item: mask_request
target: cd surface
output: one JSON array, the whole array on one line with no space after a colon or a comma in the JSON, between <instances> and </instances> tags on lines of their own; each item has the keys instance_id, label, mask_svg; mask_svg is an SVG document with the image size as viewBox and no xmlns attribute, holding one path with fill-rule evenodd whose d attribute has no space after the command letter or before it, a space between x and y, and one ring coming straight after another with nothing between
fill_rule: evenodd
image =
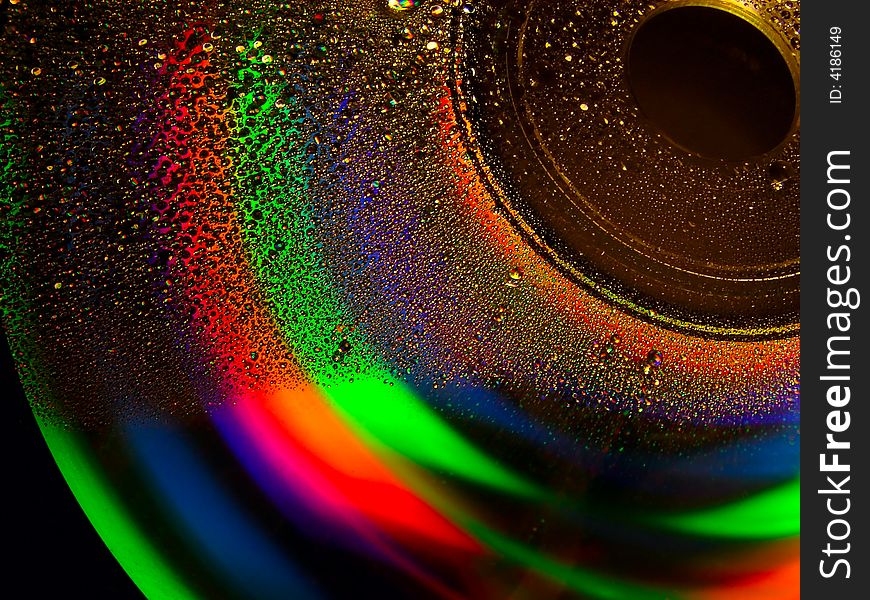
<instances>
[{"instance_id":1,"label":"cd surface","mask_svg":"<svg viewBox=\"0 0 870 600\"><path fill-rule=\"evenodd\" d=\"M82 1L58 4L21 0L0 4L4 53L0 61L0 309L16 367L45 440L82 509L123 568L148 598L747 598L798 597L799 257L799 3L784 0L551 1L151 2Z\"/></svg>"}]
</instances>

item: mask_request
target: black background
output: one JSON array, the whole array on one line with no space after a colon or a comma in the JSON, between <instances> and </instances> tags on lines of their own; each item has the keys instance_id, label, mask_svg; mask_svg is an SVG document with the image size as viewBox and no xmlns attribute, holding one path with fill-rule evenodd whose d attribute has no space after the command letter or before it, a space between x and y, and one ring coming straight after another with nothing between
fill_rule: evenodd
<instances>
[{"instance_id":1,"label":"black background","mask_svg":"<svg viewBox=\"0 0 870 600\"><path fill-rule=\"evenodd\" d=\"M4 335L0 333L0 384L6 406L2 420L2 438L8 446L4 453L8 474L3 486L5 549L3 562L6 590L17 590L16 597L43 599L53 598L140 599L144 598L105 546L79 506L56 465L38 428L17 377Z\"/></svg>"}]
</instances>

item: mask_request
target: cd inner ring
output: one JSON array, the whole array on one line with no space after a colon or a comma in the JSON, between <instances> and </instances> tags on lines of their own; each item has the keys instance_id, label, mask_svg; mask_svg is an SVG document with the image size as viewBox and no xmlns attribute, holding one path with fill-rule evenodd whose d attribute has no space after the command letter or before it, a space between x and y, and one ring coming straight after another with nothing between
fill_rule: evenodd
<instances>
[{"instance_id":1,"label":"cd inner ring","mask_svg":"<svg viewBox=\"0 0 870 600\"><path fill-rule=\"evenodd\" d=\"M625 76L642 115L651 128L687 153L713 160L739 161L756 159L781 148L799 127L799 62L787 40L755 12L738 3L719 0L677 0L666 3L645 16L630 37L624 51Z\"/></svg>"},{"instance_id":2,"label":"cd inner ring","mask_svg":"<svg viewBox=\"0 0 870 600\"><path fill-rule=\"evenodd\" d=\"M457 38L461 51L457 67L457 104L479 171L513 223L562 270L592 292L662 324L714 336L745 337L792 335L798 330L799 228L799 164L798 93L794 91L794 108L777 146L764 154L738 160L714 159L684 150L650 126L631 90L624 53L638 27L657 12L687 5L679 2L583 3L562 6L547 2L519 2L493 9L491 21L484 10L458 24ZM776 30L765 39L791 38L790 73L799 58L799 14L769 27ZM794 73L788 89L799 87ZM508 26L491 26L500 19Z\"/></svg>"}]
</instances>

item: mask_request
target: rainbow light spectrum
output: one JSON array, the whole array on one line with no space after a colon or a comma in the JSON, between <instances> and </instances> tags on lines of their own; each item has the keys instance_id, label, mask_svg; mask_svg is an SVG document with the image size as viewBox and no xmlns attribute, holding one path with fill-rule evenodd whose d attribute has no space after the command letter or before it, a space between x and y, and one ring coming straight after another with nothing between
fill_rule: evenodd
<instances>
[{"instance_id":1,"label":"rainbow light spectrum","mask_svg":"<svg viewBox=\"0 0 870 600\"><path fill-rule=\"evenodd\" d=\"M317 598L350 597L408 598L781 599L799 597L799 575L799 339L793 332L741 337L693 331L632 311L573 281L527 244L497 205L472 161L456 113L449 24L469 6L387 1L324 6L314 3L96 4L89 13L52 16L15 4L18 31L47 39L1 60L2 318L23 383L52 454L85 513L124 569L148 598Z\"/></svg>"}]
</instances>

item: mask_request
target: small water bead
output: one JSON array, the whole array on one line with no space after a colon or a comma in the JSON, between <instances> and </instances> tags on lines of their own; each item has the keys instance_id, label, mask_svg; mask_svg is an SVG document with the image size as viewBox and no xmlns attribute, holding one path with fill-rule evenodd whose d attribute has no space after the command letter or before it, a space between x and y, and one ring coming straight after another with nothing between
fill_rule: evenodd
<instances>
[{"instance_id":1,"label":"small water bead","mask_svg":"<svg viewBox=\"0 0 870 600\"><path fill-rule=\"evenodd\" d=\"M656 349L649 350L647 357L647 364L653 367L657 367L661 366L663 360L663 356L662 352Z\"/></svg>"},{"instance_id":2,"label":"small water bead","mask_svg":"<svg viewBox=\"0 0 870 600\"><path fill-rule=\"evenodd\" d=\"M592 344L592 357L598 360L603 360L614 354L615 350L614 346L609 343L602 343L597 341Z\"/></svg>"},{"instance_id":3,"label":"small water bead","mask_svg":"<svg viewBox=\"0 0 870 600\"><path fill-rule=\"evenodd\" d=\"M506 312L506 307L502 306L498 306L496 310L493 315L493 320L497 323L502 323L504 320Z\"/></svg>"},{"instance_id":4,"label":"small water bead","mask_svg":"<svg viewBox=\"0 0 870 600\"><path fill-rule=\"evenodd\" d=\"M337 363L338 362L342 362L352 347L349 341L345 339L342 339L337 348L332 355L332 360Z\"/></svg>"},{"instance_id":5,"label":"small water bead","mask_svg":"<svg viewBox=\"0 0 870 600\"><path fill-rule=\"evenodd\" d=\"M793 176L793 171L791 165L782 161L775 161L768 167L768 176L772 187L778 191L784 188L786 182L790 180Z\"/></svg>"}]
</instances>

